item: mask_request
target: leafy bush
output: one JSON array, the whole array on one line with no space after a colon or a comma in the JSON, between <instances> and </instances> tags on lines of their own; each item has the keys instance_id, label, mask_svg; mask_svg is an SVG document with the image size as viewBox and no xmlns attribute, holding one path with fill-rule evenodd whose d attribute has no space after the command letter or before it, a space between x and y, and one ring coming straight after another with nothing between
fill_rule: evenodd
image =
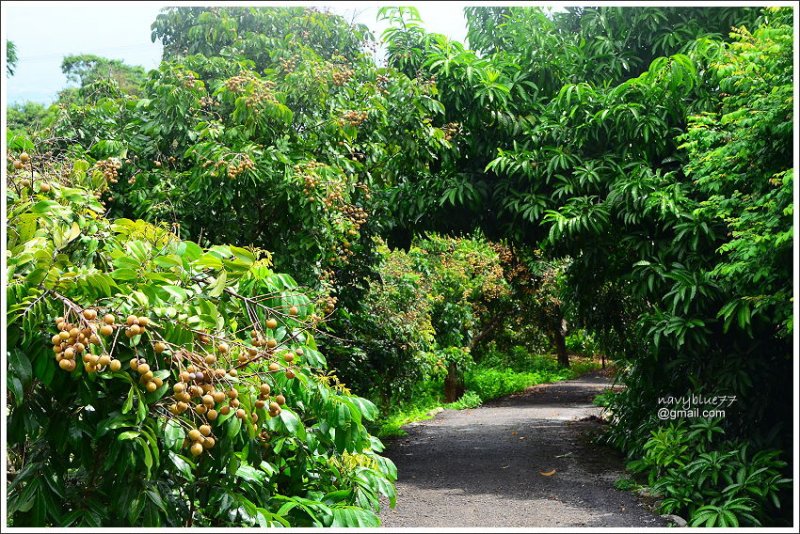
<instances>
[{"instance_id":1,"label":"leafy bush","mask_svg":"<svg viewBox=\"0 0 800 534\"><path fill-rule=\"evenodd\" d=\"M590 360L582 361L574 361L571 368L566 369L559 366L557 360L551 357L538 356L533 358L534 364L525 371L518 371L509 367L487 367L481 365L467 372L465 378L465 385L467 389L473 391L484 401L491 400L524 390L529 387L540 384L571 379L598 368L599 364Z\"/></svg>"},{"instance_id":2,"label":"leafy bush","mask_svg":"<svg viewBox=\"0 0 800 534\"><path fill-rule=\"evenodd\" d=\"M691 526L759 526L781 506L779 495L784 488L791 487L791 480L782 476L787 464L779 459L781 451L764 449L753 453L751 444L740 440L722 440L725 433L718 420L701 420L688 425L684 420L654 429L644 447L644 456L628 464L629 469L646 475L652 490L663 497L660 506L662 512L687 516Z\"/></svg>"},{"instance_id":3,"label":"leafy bush","mask_svg":"<svg viewBox=\"0 0 800 534\"><path fill-rule=\"evenodd\" d=\"M445 405L446 408L457 410L476 408L480 406L483 402L481 398L477 393L467 390L458 401Z\"/></svg>"},{"instance_id":4,"label":"leafy bush","mask_svg":"<svg viewBox=\"0 0 800 534\"><path fill-rule=\"evenodd\" d=\"M181 239L165 228L140 221L104 218L105 208L92 190L73 185L91 180L86 161L48 162L24 145L19 171L9 164L8 211L8 376L9 391L8 440L9 462L8 513L15 526L115 526L256 525L377 526L379 496L395 499L393 463L377 454L383 447L363 426L379 414L371 401L352 395L333 375L325 373L326 362L313 338L321 319L313 302L289 275L274 272L264 250L224 245L205 248Z\"/></svg>"},{"instance_id":5,"label":"leafy bush","mask_svg":"<svg viewBox=\"0 0 800 534\"><path fill-rule=\"evenodd\" d=\"M593 405L600 406L606 408L612 406L613 402L613 399L616 394L614 391L609 389L600 394L596 395L593 400Z\"/></svg>"}]
</instances>

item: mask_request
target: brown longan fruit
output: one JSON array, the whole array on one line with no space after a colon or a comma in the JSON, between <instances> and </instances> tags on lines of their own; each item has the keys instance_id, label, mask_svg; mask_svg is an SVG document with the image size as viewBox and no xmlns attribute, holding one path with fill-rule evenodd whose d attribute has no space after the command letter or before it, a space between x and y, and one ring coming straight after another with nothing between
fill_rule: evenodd
<instances>
[{"instance_id":1,"label":"brown longan fruit","mask_svg":"<svg viewBox=\"0 0 800 534\"><path fill-rule=\"evenodd\" d=\"M109 313L103 316L103 322L107 325L113 325L115 322L115 316Z\"/></svg>"},{"instance_id":2,"label":"brown longan fruit","mask_svg":"<svg viewBox=\"0 0 800 534\"><path fill-rule=\"evenodd\" d=\"M215 440L214 438L209 436L205 438L202 444L203 448L208 449L212 449L215 445Z\"/></svg>"},{"instance_id":3,"label":"brown longan fruit","mask_svg":"<svg viewBox=\"0 0 800 534\"><path fill-rule=\"evenodd\" d=\"M204 436L208 436L210 435L212 430L210 426L208 425L201 425L198 429L200 433Z\"/></svg>"},{"instance_id":4,"label":"brown longan fruit","mask_svg":"<svg viewBox=\"0 0 800 534\"><path fill-rule=\"evenodd\" d=\"M166 344L160 341L157 341L153 346L154 350L156 354L160 354L164 352L167 348Z\"/></svg>"},{"instance_id":5,"label":"brown longan fruit","mask_svg":"<svg viewBox=\"0 0 800 534\"><path fill-rule=\"evenodd\" d=\"M213 421L217 419L218 415L217 411L213 409L209 409L206 415L206 416L209 421Z\"/></svg>"},{"instance_id":6,"label":"brown longan fruit","mask_svg":"<svg viewBox=\"0 0 800 534\"><path fill-rule=\"evenodd\" d=\"M275 397L275 402L279 405L281 406L285 404L286 400L284 396L281 394L280 394Z\"/></svg>"},{"instance_id":7,"label":"brown longan fruit","mask_svg":"<svg viewBox=\"0 0 800 534\"><path fill-rule=\"evenodd\" d=\"M58 362L60 368L63 370L70 372L74 371L76 365L74 361L75 360L63 359Z\"/></svg>"},{"instance_id":8,"label":"brown longan fruit","mask_svg":"<svg viewBox=\"0 0 800 534\"><path fill-rule=\"evenodd\" d=\"M126 319L126 325L131 326L138 323L138 319L139 318L134 315L129 315Z\"/></svg>"},{"instance_id":9,"label":"brown longan fruit","mask_svg":"<svg viewBox=\"0 0 800 534\"><path fill-rule=\"evenodd\" d=\"M221 353L225 354L229 351L229 347L227 343L222 342L217 345L217 350Z\"/></svg>"},{"instance_id":10,"label":"brown longan fruit","mask_svg":"<svg viewBox=\"0 0 800 534\"><path fill-rule=\"evenodd\" d=\"M226 396L224 392L220 391L215 391L211 394L215 403L222 403L225 399Z\"/></svg>"},{"instance_id":11,"label":"brown longan fruit","mask_svg":"<svg viewBox=\"0 0 800 534\"><path fill-rule=\"evenodd\" d=\"M113 327L109 324L104 324L100 329L100 334L107 337L113 334Z\"/></svg>"},{"instance_id":12,"label":"brown longan fruit","mask_svg":"<svg viewBox=\"0 0 800 534\"><path fill-rule=\"evenodd\" d=\"M86 309L84 310L83 311L83 315L85 319L89 320L93 320L97 318L97 311L93 309Z\"/></svg>"},{"instance_id":13,"label":"brown longan fruit","mask_svg":"<svg viewBox=\"0 0 800 534\"><path fill-rule=\"evenodd\" d=\"M245 419L243 418L247 415L246 414L245 410L241 409L237 409L235 416L240 419Z\"/></svg>"},{"instance_id":14,"label":"brown longan fruit","mask_svg":"<svg viewBox=\"0 0 800 534\"><path fill-rule=\"evenodd\" d=\"M298 309L296 306L293 306L289 308L288 312L290 316L294 316L297 315L299 310Z\"/></svg>"},{"instance_id":15,"label":"brown longan fruit","mask_svg":"<svg viewBox=\"0 0 800 534\"><path fill-rule=\"evenodd\" d=\"M262 383L260 386L260 391L261 395L266 396L270 394L271 389L269 385L270 384Z\"/></svg>"},{"instance_id":16,"label":"brown longan fruit","mask_svg":"<svg viewBox=\"0 0 800 534\"><path fill-rule=\"evenodd\" d=\"M156 383L151 381L152 382L147 382L146 386L145 387L147 391L151 393L156 391L158 389Z\"/></svg>"},{"instance_id":17,"label":"brown longan fruit","mask_svg":"<svg viewBox=\"0 0 800 534\"><path fill-rule=\"evenodd\" d=\"M121 368L121 362L118 360L112 360L109 365L109 367L112 372L116 372L120 370Z\"/></svg>"},{"instance_id":18,"label":"brown longan fruit","mask_svg":"<svg viewBox=\"0 0 800 534\"><path fill-rule=\"evenodd\" d=\"M287 379L292 379L296 377L295 373L292 369L288 369L285 373L285 375Z\"/></svg>"},{"instance_id":19,"label":"brown longan fruit","mask_svg":"<svg viewBox=\"0 0 800 534\"><path fill-rule=\"evenodd\" d=\"M266 324L267 328L274 330L278 327L278 323L276 319L272 318L271 318L266 321Z\"/></svg>"},{"instance_id":20,"label":"brown longan fruit","mask_svg":"<svg viewBox=\"0 0 800 534\"><path fill-rule=\"evenodd\" d=\"M202 444L198 442L195 442L191 447L191 454L196 457L200 455L203 451L204 449Z\"/></svg>"}]
</instances>

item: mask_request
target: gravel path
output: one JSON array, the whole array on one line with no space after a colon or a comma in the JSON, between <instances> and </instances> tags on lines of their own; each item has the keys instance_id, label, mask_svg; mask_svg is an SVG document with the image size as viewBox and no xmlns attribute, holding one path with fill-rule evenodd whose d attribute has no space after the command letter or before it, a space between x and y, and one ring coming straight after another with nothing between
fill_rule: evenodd
<instances>
[{"instance_id":1,"label":"gravel path","mask_svg":"<svg viewBox=\"0 0 800 534\"><path fill-rule=\"evenodd\" d=\"M609 380L597 372L575 380L534 387L525 392L498 400L476 409L443 412L434 419L406 426L409 435L390 441L386 453L398 466L398 501L395 509L383 508L381 515L383 527L656 527L667 524L651 512L631 493L617 490L612 485L623 472L623 460L612 449L589 443L589 435L599 431L601 423L588 417L599 415L600 409L592 405L592 398L610 385ZM540 475L553 470L553 476Z\"/></svg>"}]
</instances>

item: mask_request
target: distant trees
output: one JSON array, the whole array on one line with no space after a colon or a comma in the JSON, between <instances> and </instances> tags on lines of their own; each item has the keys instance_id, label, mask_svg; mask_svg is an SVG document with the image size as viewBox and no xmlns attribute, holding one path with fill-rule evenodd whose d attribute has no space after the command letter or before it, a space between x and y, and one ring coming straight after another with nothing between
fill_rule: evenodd
<instances>
[{"instance_id":1,"label":"distant trees","mask_svg":"<svg viewBox=\"0 0 800 534\"><path fill-rule=\"evenodd\" d=\"M76 83L82 88L104 80L111 80L116 84L120 91L126 94L139 94L145 79L145 72L142 67L128 65L123 60L112 59L90 54L83 54L79 55L69 55L64 58L61 65L61 70L66 76L68 81Z\"/></svg>"}]
</instances>

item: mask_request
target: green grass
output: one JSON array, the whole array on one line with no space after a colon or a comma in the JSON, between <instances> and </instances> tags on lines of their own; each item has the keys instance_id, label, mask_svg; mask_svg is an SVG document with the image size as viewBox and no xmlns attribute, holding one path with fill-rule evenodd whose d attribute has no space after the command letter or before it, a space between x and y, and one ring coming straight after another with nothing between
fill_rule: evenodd
<instances>
[{"instance_id":1,"label":"green grass","mask_svg":"<svg viewBox=\"0 0 800 534\"><path fill-rule=\"evenodd\" d=\"M409 401L396 405L382 419L376 433L381 438L401 436L407 434L401 427L409 423L431 419L429 412L439 407L446 409L463 409L476 407L484 402L518 392L535 385L572 379L585 373L600 368L600 363L586 359L574 359L569 369L559 369L556 359L551 356L534 356L528 360L525 371L508 367L499 368L482 364L475 367L465 374L466 393L459 401L449 404L443 402L443 384L441 380L424 382L418 386Z\"/></svg>"}]
</instances>

